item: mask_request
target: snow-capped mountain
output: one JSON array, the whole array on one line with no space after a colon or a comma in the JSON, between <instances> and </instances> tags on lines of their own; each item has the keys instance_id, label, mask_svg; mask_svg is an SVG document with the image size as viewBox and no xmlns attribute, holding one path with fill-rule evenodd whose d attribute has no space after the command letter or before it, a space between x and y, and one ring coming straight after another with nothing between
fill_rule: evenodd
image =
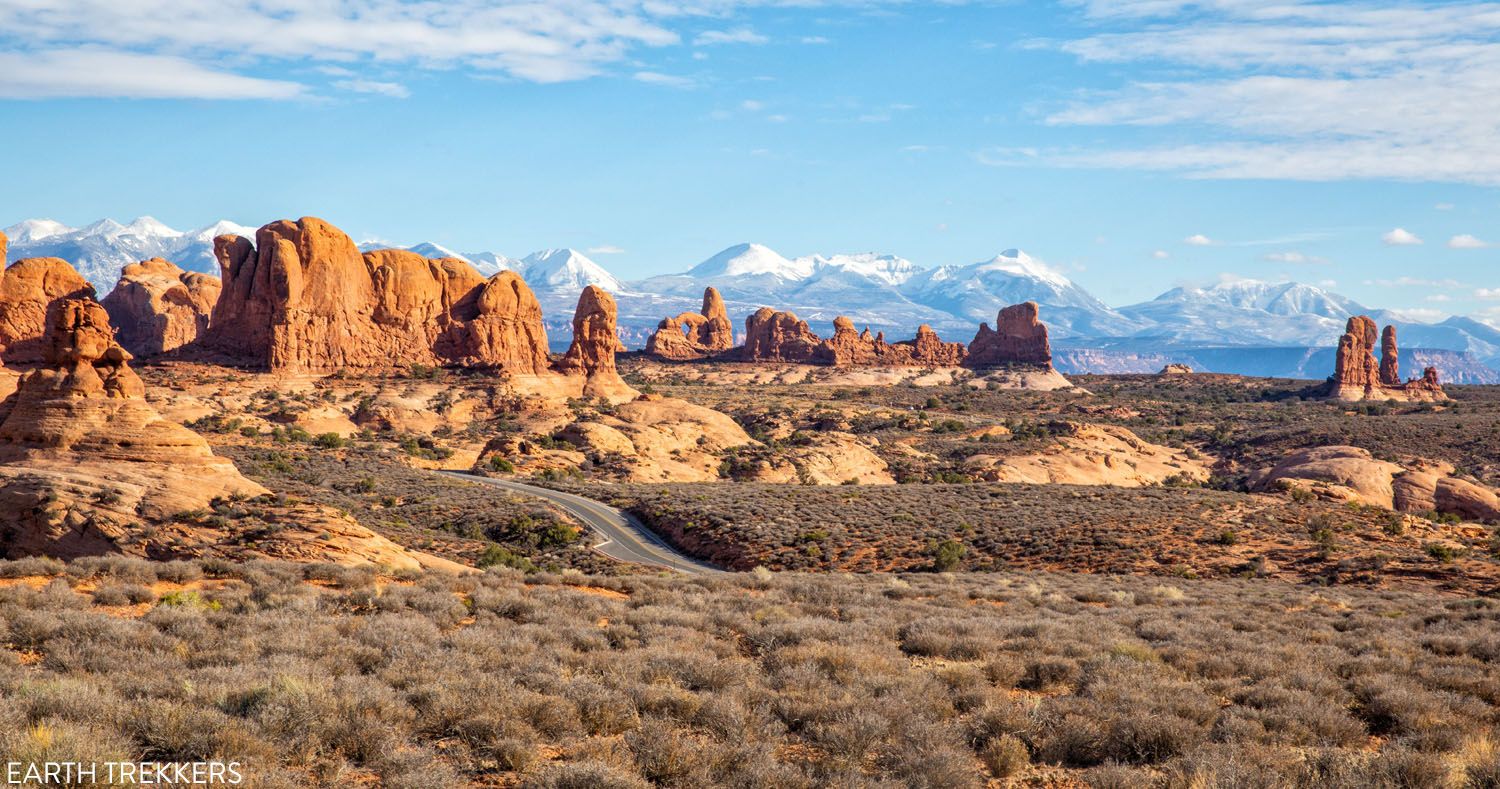
<instances>
[{"instance_id":1,"label":"snow-capped mountain","mask_svg":"<svg viewBox=\"0 0 1500 789\"><path fill-rule=\"evenodd\" d=\"M540 250L521 260L520 274L533 289L539 291L571 293L575 295L589 285L595 285L615 295L629 290L620 281L602 267L578 251L570 248Z\"/></svg>"},{"instance_id":2,"label":"snow-capped mountain","mask_svg":"<svg viewBox=\"0 0 1500 789\"><path fill-rule=\"evenodd\" d=\"M1138 324L1109 307L1055 269L1017 249L1010 249L991 259L967 265L947 265L917 273L905 282L900 291L911 301L958 316L968 323L993 322L1000 307L1025 301L1035 301L1043 307L1044 318L1056 336L1118 336L1139 328Z\"/></svg>"},{"instance_id":3,"label":"snow-capped mountain","mask_svg":"<svg viewBox=\"0 0 1500 789\"><path fill-rule=\"evenodd\" d=\"M9 258L13 260L30 257L57 257L67 260L103 294L111 291L124 266L153 257L160 257L176 263L185 269L218 275L218 266L213 254L213 239L218 235L230 233L253 238L254 230L225 220L191 232L178 231L149 216L142 216L125 225L107 218L80 228L73 228L52 220L26 220L2 231L10 238Z\"/></svg>"},{"instance_id":4,"label":"snow-capped mountain","mask_svg":"<svg viewBox=\"0 0 1500 789\"><path fill-rule=\"evenodd\" d=\"M1253 280L1233 280L1202 288L1174 288L1150 301L1119 308L1121 313L1150 326L1143 333L1152 337L1192 342L1208 342L1229 344L1320 345L1331 343L1341 334L1349 316L1371 312L1352 300L1316 287L1292 282L1271 283Z\"/></svg>"}]
</instances>

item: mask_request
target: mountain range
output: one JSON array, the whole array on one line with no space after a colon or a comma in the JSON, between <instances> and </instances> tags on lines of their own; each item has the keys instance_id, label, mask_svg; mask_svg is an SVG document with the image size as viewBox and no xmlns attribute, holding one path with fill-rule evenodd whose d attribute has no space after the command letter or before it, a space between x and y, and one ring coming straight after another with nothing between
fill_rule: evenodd
<instances>
[{"instance_id":1,"label":"mountain range","mask_svg":"<svg viewBox=\"0 0 1500 789\"><path fill-rule=\"evenodd\" d=\"M1447 381L1500 384L1500 329L1472 318L1455 316L1438 323L1414 322L1388 310L1372 309L1325 289L1294 282L1230 281L1203 288L1174 288L1147 302L1112 308L1052 267L1018 249L1009 249L985 261L928 268L896 255L865 253L786 257L759 243L733 245L683 272L624 282L581 252L567 248L542 250L518 259L494 252L457 252L429 241L404 248L429 257L454 257L468 261L485 275L508 269L520 273L540 299L555 343L565 343L571 328L567 320L583 287L594 283L616 295L621 335L629 347L640 347L663 317L699 308L705 286L719 289L736 325L761 305L794 311L823 335L838 314L894 337L910 336L918 324L929 323L948 339L968 341L980 321L991 321L1000 307L1028 300L1039 303L1064 372L1146 372L1169 362L1187 363L1200 370L1294 377L1317 377L1332 366L1323 362L1351 315L1363 314L1398 327L1410 375L1420 359L1437 365ZM107 219L77 229L49 220L28 220L3 230L11 239L10 258L49 256L67 259L104 294L112 288L123 266L148 257L164 257L190 270L219 274L212 252L212 238L225 232L254 237L254 229L224 220L190 232L177 231L148 216L123 224ZM392 246L370 241L362 249Z\"/></svg>"}]
</instances>

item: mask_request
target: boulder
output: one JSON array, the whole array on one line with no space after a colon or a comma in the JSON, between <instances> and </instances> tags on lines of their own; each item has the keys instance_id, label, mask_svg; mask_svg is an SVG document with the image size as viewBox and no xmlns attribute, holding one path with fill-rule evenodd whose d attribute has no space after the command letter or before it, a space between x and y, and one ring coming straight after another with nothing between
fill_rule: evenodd
<instances>
[{"instance_id":1,"label":"boulder","mask_svg":"<svg viewBox=\"0 0 1500 789\"><path fill-rule=\"evenodd\" d=\"M516 275L506 271L486 280L467 263L456 259L429 259L405 250L377 250L362 255L347 235L320 219L306 217L295 222L283 220L261 227L254 243L233 235L216 238L215 249L223 275L223 287L202 349L244 364L279 370L319 370L449 364L487 367L534 375L547 367L547 349L540 308L534 295Z\"/></svg>"},{"instance_id":2,"label":"boulder","mask_svg":"<svg viewBox=\"0 0 1500 789\"><path fill-rule=\"evenodd\" d=\"M746 319L746 339L738 354L739 360L751 362L810 362L817 352L822 340L810 330L808 324L791 312L773 310L767 307L762 307Z\"/></svg>"},{"instance_id":3,"label":"boulder","mask_svg":"<svg viewBox=\"0 0 1500 789\"><path fill-rule=\"evenodd\" d=\"M733 346L733 331L723 299L715 288L709 287L705 290L701 313L686 312L660 322L656 330L648 339L645 349L646 353L657 358L672 361L684 361L701 359L727 351Z\"/></svg>"},{"instance_id":4,"label":"boulder","mask_svg":"<svg viewBox=\"0 0 1500 789\"><path fill-rule=\"evenodd\" d=\"M1251 490L1274 492L1300 488L1326 499L1355 502L1411 513L1435 512L1456 515L1469 520L1500 521L1500 492L1455 476L1452 464L1419 459L1405 460L1401 464L1376 459L1365 449L1349 446L1325 446L1292 452L1274 466L1251 475Z\"/></svg>"},{"instance_id":5,"label":"boulder","mask_svg":"<svg viewBox=\"0 0 1500 789\"><path fill-rule=\"evenodd\" d=\"M95 290L67 261L56 258L30 258L17 261L0 272L0 345L5 363L30 365L42 362L46 319L50 305L60 299L83 297L93 298Z\"/></svg>"},{"instance_id":6,"label":"boulder","mask_svg":"<svg viewBox=\"0 0 1500 789\"><path fill-rule=\"evenodd\" d=\"M996 328L992 331L986 323L982 323L977 334L969 346L966 366L978 368L1008 366L1025 366L1051 368L1052 361L1047 328L1039 319L1039 308L1035 302L1027 302L1003 308L997 315Z\"/></svg>"},{"instance_id":7,"label":"boulder","mask_svg":"<svg viewBox=\"0 0 1500 789\"><path fill-rule=\"evenodd\" d=\"M185 271L176 265L160 258L154 258L124 267L117 285L102 302L113 324L119 328L117 341L135 356L152 356L171 351L194 342L206 330L221 289L220 279L205 274Z\"/></svg>"}]
</instances>

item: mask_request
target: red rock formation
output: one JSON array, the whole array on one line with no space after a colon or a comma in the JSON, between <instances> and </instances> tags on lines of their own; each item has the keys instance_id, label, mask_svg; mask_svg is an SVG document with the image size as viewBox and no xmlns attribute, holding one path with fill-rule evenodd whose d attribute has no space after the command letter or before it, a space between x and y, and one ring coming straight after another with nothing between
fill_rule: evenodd
<instances>
[{"instance_id":1,"label":"red rock formation","mask_svg":"<svg viewBox=\"0 0 1500 789\"><path fill-rule=\"evenodd\" d=\"M1382 385L1391 386L1399 386L1402 382L1399 372L1399 353L1396 336L1396 326L1389 325L1384 328L1382 335L1382 348L1379 369L1379 381Z\"/></svg>"},{"instance_id":2,"label":"red rock formation","mask_svg":"<svg viewBox=\"0 0 1500 789\"><path fill-rule=\"evenodd\" d=\"M761 362L806 362L811 361L822 340L811 331L807 323L790 312L776 311L764 306L746 319L746 342L739 350L738 357L741 361Z\"/></svg>"},{"instance_id":3,"label":"red rock formation","mask_svg":"<svg viewBox=\"0 0 1500 789\"><path fill-rule=\"evenodd\" d=\"M960 343L944 343L930 326L922 324L913 340L892 344L885 343L883 333L872 336L868 328L858 333L851 319L841 315L834 320L835 334L819 345L812 361L839 366L895 366L948 367L960 365L965 357L965 347Z\"/></svg>"},{"instance_id":4,"label":"red rock formation","mask_svg":"<svg viewBox=\"0 0 1500 789\"><path fill-rule=\"evenodd\" d=\"M580 295L573 321L573 337L569 348L557 366L558 371L568 374L581 373L591 375L598 373L612 373L616 371L615 352L626 350L618 337L616 328L617 308L612 295L595 285L589 285Z\"/></svg>"},{"instance_id":5,"label":"red rock formation","mask_svg":"<svg viewBox=\"0 0 1500 789\"><path fill-rule=\"evenodd\" d=\"M0 348L5 362L11 364L35 364L43 361L44 332L49 306L60 298L93 297L94 288L65 261L57 258L32 258L17 261L0 273Z\"/></svg>"},{"instance_id":6,"label":"red rock formation","mask_svg":"<svg viewBox=\"0 0 1500 789\"><path fill-rule=\"evenodd\" d=\"M244 363L278 369L377 368L416 364L455 364L494 367L517 373L539 373L547 364L546 340L536 296L513 274L505 271L487 281L468 264L454 259L432 260L402 250L381 250L361 255L349 237L320 219L308 217L295 222L281 220L259 229L255 245L234 235L216 239L215 248L225 283L202 347Z\"/></svg>"},{"instance_id":7,"label":"red rock formation","mask_svg":"<svg viewBox=\"0 0 1500 789\"><path fill-rule=\"evenodd\" d=\"M996 330L992 330L983 322L969 347L965 365L976 368L1006 366L1033 366L1051 369L1051 355L1047 329L1039 320L1039 307L1034 301L1006 307L998 312Z\"/></svg>"},{"instance_id":8,"label":"red rock formation","mask_svg":"<svg viewBox=\"0 0 1500 789\"><path fill-rule=\"evenodd\" d=\"M1336 355L1335 370L1327 388L1327 395L1333 399L1352 401L1372 400L1439 401L1448 399L1441 387L1435 368L1426 368L1421 378L1402 382L1399 375L1399 353L1394 326L1388 326L1382 334L1373 320L1366 316L1353 316L1347 321L1345 333L1340 337ZM1373 352L1378 337L1381 343L1382 357L1378 362Z\"/></svg>"},{"instance_id":9,"label":"red rock formation","mask_svg":"<svg viewBox=\"0 0 1500 789\"><path fill-rule=\"evenodd\" d=\"M722 298L715 288L709 286L705 291L701 313L685 312L673 318L664 319L648 340L645 350L647 354L666 360L679 361L702 359L728 350L733 347L733 330Z\"/></svg>"},{"instance_id":10,"label":"red rock formation","mask_svg":"<svg viewBox=\"0 0 1500 789\"><path fill-rule=\"evenodd\" d=\"M221 288L220 279L204 274L185 271L174 264L158 257L125 267L115 288L102 302L113 324L119 328L117 341L136 356L154 356L194 342L206 329Z\"/></svg>"}]
</instances>

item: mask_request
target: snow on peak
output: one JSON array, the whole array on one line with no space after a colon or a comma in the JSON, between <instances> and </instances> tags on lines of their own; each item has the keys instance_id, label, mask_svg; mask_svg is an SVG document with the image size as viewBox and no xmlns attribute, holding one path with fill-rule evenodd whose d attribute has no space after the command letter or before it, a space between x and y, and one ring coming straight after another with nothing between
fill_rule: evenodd
<instances>
[{"instance_id":1,"label":"snow on peak","mask_svg":"<svg viewBox=\"0 0 1500 789\"><path fill-rule=\"evenodd\" d=\"M39 241L43 239L75 232L73 228L51 219L29 219L4 229L4 233L10 239L11 243L19 245Z\"/></svg>"},{"instance_id":2,"label":"snow on peak","mask_svg":"<svg viewBox=\"0 0 1500 789\"><path fill-rule=\"evenodd\" d=\"M596 285L612 293L622 292L623 288L619 280L602 267L576 250L569 248L543 250L533 253L522 260L522 276L531 287L549 290L580 290L589 285Z\"/></svg>"},{"instance_id":3,"label":"snow on peak","mask_svg":"<svg viewBox=\"0 0 1500 789\"><path fill-rule=\"evenodd\" d=\"M215 223L191 232L185 235L194 240L204 242L211 242L216 238L223 235L237 235L249 239L254 240L256 233L256 229L225 220L221 220Z\"/></svg>"},{"instance_id":4,"label":"snow on peak","mask_svg":"<svg viewBox=\"0 0 1500 789\"><path fill-rule=\"evenodd\" d=\"M453 258L468 263L474 263L470 258L434 242L423 242L405 248L409 251L427 258Z\"/></svg>"},{"instance_id":5,"label":"snow on peak","mask_svg":"<svg viewBox=\"0 0 1500 789\"><path fill-rule=\"evenodd\" d=\"M870 280L893 286L902 284L922 269L910 260L895 255L868 252L848 254L814 255L796 259L795 263L802 263L805 259L813 272L819 272L828 270L851 274Z\"/></svg>"},{"instance_id":6,"label":"snow on peak","mask_svg":"<svg viewBox=\"0 0 1500 789\"><path fill-rule=\"evenodd\" d=\"M122 228L123 232L139 236L165 238L176 238L184 234L149 216L142 216L136 218Z\"/></svg>"},{"instance_id":7,"label":"snow on peak","mask_svg":"<svg viewBox=\"0 0 1500 789\"><path fill-rule=\"evenodd\" d=\"M90 224L76 231L77 235L84 237L95 236L112 236L117 235L124 229L124 225L112 219L106 218Z\"/></svg>"},{"instance_id":8,"label":"snow on peak","mask_svg":"<svg viewBox=\"0 0 1500 789\"><path fill-rule=\"evenodd\" d=\"M978 265L983 270L996 270L1022 277L1041 281L1059 288L1069 288L1074 285L1065 275L1050 266L1018 249L1006 249L993 258Z\"/></svg>"},{"instance_id":9,"label":"snow on peak","mask_svg":"<svg viewBox=\"0 0 1500 789\"><path fill-rule=\"evenodd\" d=\"M742 243L725 249L689 270L689 276L702 277L772 275L785 280L801 280L811 275L815 266L813 258L801 258L790 260L764 245L753 243Z\"/></svg>"}]
</instances>

